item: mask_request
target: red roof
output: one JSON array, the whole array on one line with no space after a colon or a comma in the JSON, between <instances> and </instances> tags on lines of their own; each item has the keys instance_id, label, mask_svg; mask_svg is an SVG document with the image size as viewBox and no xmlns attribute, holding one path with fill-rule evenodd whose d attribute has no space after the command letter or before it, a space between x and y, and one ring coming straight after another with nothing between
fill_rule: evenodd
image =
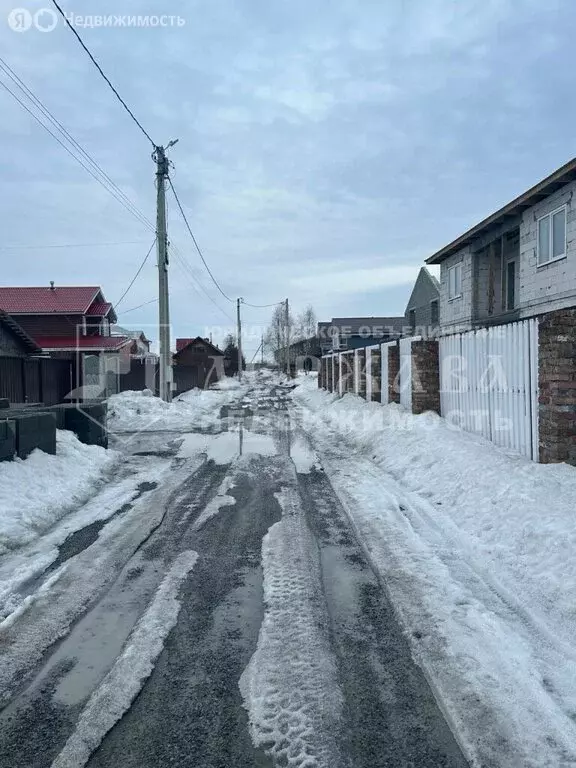
<instances>
[{"instance_id":1,"label":"red roof","mask_svg":"<svg viewBox=\"0 0 576 768\"><path fill-rule=\"evenodd\" d=\"M195 340L196 336L195 338L177 338L176 341L176 351L179 352Z\"/></svg>"},{"instance_id":2,"label":"red roof","mask_svg":"<svg viewBox=\"0 0 576 768\"><path fill-rule=\"evenodd\" d=\"M71 286L41 287L10 287L0 286L0 308L13 315L24 314L49 314L53 313L84 314L101 294L101 290L98 286L82 287Z\"/></svg>"},{"instance_id":3,"label":"red roof","mask_svg":"<svg viewBox=\"0 0 576 768\"><path fill-rule=\"evenodd\" d=\"M64 350L117 350L132 340L126 337L86 336L79 336L77 337L36 337L35 340L40 347L45 351Z\"/></svg>"},{"instance_id":4,"label":"red roof","mask_svg":"<svg viewBox=\"0 0 576 768\"><path fill-rule=\"evenodd\" d=\"M205 347L207 347L215 353L222 356L224 353L207 339L206 339L199 336L194 338L176 338L176 351L175 355L179 355L186 348L191 345L201 344Z\"/></svg>"},{"instance_id":5,"label":"red roof","mask_svg":"<svg viewBox=\"0 0 576 768\"><path fill-rule=\"evenodd\" d=\"M112 307L112 304L108 302L94 302L89 308L86 313L87 315L92 316L98 316L105 317L108 313Z\"/></svg>"}]
</instances>

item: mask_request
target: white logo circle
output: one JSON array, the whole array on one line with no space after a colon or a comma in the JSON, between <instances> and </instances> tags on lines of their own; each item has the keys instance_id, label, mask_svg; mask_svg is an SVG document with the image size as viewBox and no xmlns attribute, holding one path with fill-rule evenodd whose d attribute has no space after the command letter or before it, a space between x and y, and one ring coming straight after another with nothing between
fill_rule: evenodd
<instances>
[{"instance_id":1,"label":"white logo circle","mask_svg":"<svg viewBox=\"0 0 576 768\"><path fill-rule=\"evenodd\" d=\"M37 29L42 32L50 32L54 30L58 22L58 17L55 11L47 8L43 8L34 13L34 24Z\"/></svg>"},{"instance_id":2,"label":"white logo circle","mask_svg":"<svg viewBox=\"0 0 576 768\"><path fill-rule=\"evenodd\" d=\"M27 9L19 8L15 8L8 15L8 25L13 31L20 32L28 31L32 25L33 21L32 14Z\"/></svg>"}]
</instances>

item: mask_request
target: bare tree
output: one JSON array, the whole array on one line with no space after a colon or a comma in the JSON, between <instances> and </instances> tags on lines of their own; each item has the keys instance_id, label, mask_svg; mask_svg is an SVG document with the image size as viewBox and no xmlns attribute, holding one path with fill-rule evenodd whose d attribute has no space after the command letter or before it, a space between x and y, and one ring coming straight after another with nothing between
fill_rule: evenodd
<instances>
[{"instance_id":1,"label":"bare tree","mask_svg":"<svg viewBox=\"0 0 576 768\"><path fill-rule=\"evenodd\" d=\"M264 349L273 355L275 361L281 366L286 364L286 352L288 343L294 341L295 335L295 322L292 313L289 312L288 323L286 317L285 304L280 304L274 308L270 324L264 336Z\"/></svg>"},{"instance_id":2,"label":"bare tree","mask_svg":"<svg viewBox=\"0 0 576 768\"><path fill-rule=\"evenodd\" d=\"M304 348L305 354L308 354L310 350L312 341L316 334L317 318L314 310L312 306L308 305L305 310L298 315L296 326L297 339L304 342Z\"/></svg>"}]
</instances>

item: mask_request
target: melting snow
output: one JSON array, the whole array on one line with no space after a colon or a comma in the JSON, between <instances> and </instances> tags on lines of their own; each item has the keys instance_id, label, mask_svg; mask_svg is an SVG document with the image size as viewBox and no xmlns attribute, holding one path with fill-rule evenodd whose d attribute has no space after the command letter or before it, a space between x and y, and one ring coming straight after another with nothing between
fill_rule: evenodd
<instances>
[{"instance_id":1,"label":"melting snow","mask_svg":"<svg viewBox=\"0 0 576 768\"><path fill-rule=\"evenodd\" d=\"M176 623L181 605L177 598L181 584L192 570L198 557L197 552L187 551L179 555L161 584L152 602L132 632L122 653L110 671L90 698L80 716L75 730L56 759L52 762L52 768L82 768L108 732L129 708L154 668L155 663L163 648L165 639Z\"/></svg>"},{"instance_id":2,"label":"melting snow","mask_svg":"<svg viewBox=\"0 0 576 768\"><path fill-rule=\"evenodd\" d=\"M342 698L337 679L337 671L327 637L327 618L321 592L317 547L304 521L297 492L286 487L277 497L283 512L283 519L271 527L264 539L262 549L264 580L265 617L260 631L257 649L240 681L240 687L250 718L251 735L255 744L264 748L278 764L300 768L332 768L340 763L336 741Z\"/></svg>"},{"instance_id":3,"label":"melting snow","mask_svg":"<svg viewBox=\"0 0 576 768\"><path fill-rule=\"evenodd\" d=\"M560 765L576 765L576 615L573 602L576 591L576 470L565 465L539 465L504 451L481 438L457 430L432 413L416 417L395 406L381 406L348 394L340 400L305 381L293 394L299 419L311 438L373 564L380 573L412 638L414 653L425 670L466 750L479 764L506 767L556 768Z\"/></svg>"},{"instance_id":4,"label":"melting snow","mask_svg":"<svg viewBox=\"0 0 576 768\"><path fill-rule=\"evenodd\" d=\"M26 460L17 459L10 462L0 462L0 555L34 540L56 522L95 493L104 472L120 459L119 453L96 446L89 446L80 442L72 432L57 430L57 455L50 455L36 449Z\"/></svg>"}]
</instances>

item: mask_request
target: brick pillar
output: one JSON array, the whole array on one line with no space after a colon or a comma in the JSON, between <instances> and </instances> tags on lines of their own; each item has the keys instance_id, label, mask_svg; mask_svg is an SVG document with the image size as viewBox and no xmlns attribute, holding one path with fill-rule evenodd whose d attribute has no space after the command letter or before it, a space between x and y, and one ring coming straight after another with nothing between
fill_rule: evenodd
<instances>
[{"instance_id":1,"label":"brick pillar","mask_svg":"<svg viewBox=\"0 0 576 768\"><path fill-rule=\"evenodd\" d=\"M343 394L353 392L353 355L346 354L342 356L343 363L342 365L343 385Z\"/></svg>"},{"instance_id":2,"label":"brick pillar","mask_svg":"<svg viewBox=\"0 0 576 768\"><path fill-rule=\"evenodd\" d=\"M565 462L576 465L576 309L566 309L544 314L539 320L538 384L539 388L539 458L542 463Z\"/></svg>"},{"instance_id":3,"label":"brick pillar","mask_svg":"<svg viewBox=\"0 0 576 768\"><path fill-rule=\"evenodd\" d=\"M358 366L358 395L366 400L366 353L365 349L358 349L358 358L357 362Z\"/></svg>"},{"instance_id":4,"label":"brick pillar","mask_svg":"<svg viewBox=\"0 0 576 768\"><path fill-rule=\"evenodd\" d=\"M381 354L380 349L371 351L371 366L372 388L372 401L381 402Z\"/></svg>"},{"instance_id":5,"label":"brick pillar","mask_svg":"<svg viewBox=\"0 0 576 768\"><path fill-rule=\"evenodd\" d=\"M413 341L411 346L412 384L412 413L419 414L429 410L440 414L440 388L439 365L439 347L437 339Z\"/></svg>"},{"instance_id":6,"label":"brick pillar","mask_svg":"<svg viewBox=\"0 0 576 768\"><path fill-rule=\"evenodd\" d=\"M399 344L397 343L393 346L388 346L388 381L389 403L400 403L399 370L400 372L400 355Z\"/></svg>"}]
</instances>

